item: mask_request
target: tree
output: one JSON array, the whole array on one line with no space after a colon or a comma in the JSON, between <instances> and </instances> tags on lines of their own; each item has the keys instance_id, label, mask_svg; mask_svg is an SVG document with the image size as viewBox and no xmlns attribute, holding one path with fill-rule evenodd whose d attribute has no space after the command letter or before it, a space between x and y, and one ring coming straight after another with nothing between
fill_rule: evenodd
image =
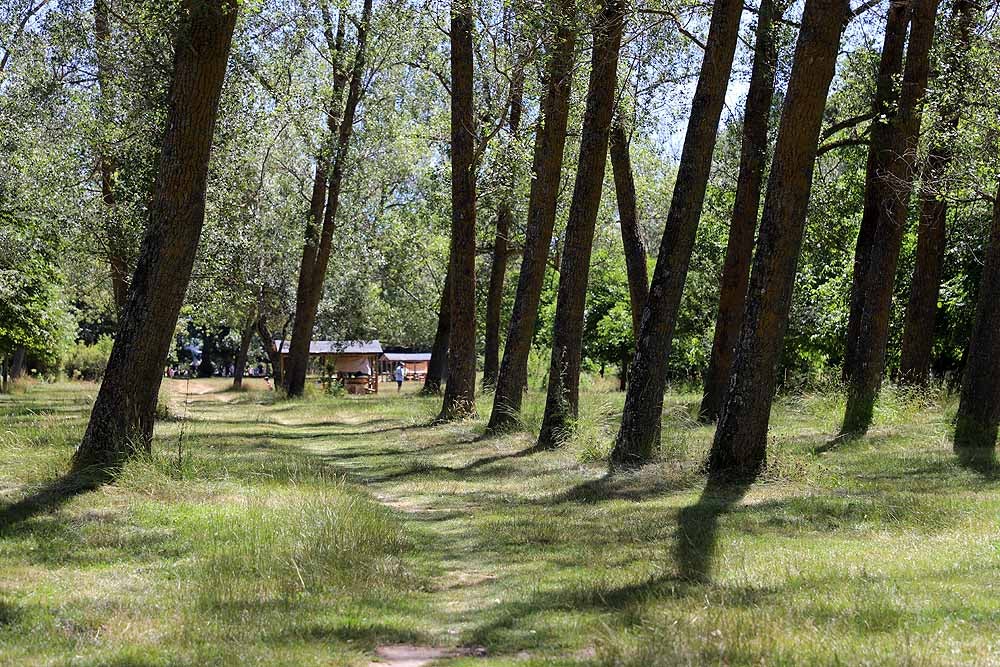
<instances>
[{"instance_id":1,"label":"tree","mask_svg":"<svg viewBox=\"0 0 1000 667\"><path fill-rule=\"evenodd\" d=\"M960 403L955 424L954 446L957 452L981 456L981 452L992 452L995 446L1000 420L1000 186L994 201L992 228L987 247L980 287L975 322L967 354L966 370L963 378Z\"/></svg>"},{"instance_id":2,"label":"tree","mask_svg":"<svg viewBox=\"0 0 1000 667\"><path fill-rule=\"evenodd\" d=\"M555 221L567 128L577 33L574 0L558 0L553 10L553 35L547 60L540 123L535 139L524 251L515 299L511 314L488 428L493 431L500 431L517 424L527 379L527 365L538 314L538 310Z\"/></svg>"},{"instance_id":3,"label":"tree","mask_svg":"<svg viewBox=\"0 0 1000 667\"><path fill-rule=\"evenodd\" d=\"M585 304L593 241L608 157L610 132L614 111L618 64L626 8L623 0L603 0L593 26L594 38L591 68L576 177L563 246L545 410L538 440L539 447L555 447L564 436L577 414Z\"/></svg>"},{"instance_id":4,"label":"tree","mask_svg":"<svg viewBox=\"0 0 1000 667\"><path fill-rule=\"evenodd\" d=\"M929 380L938 300L947 234L946 221L948 212L946 176L954 154L950 143L956 136L968 85L968 51L971 45L971 32L977 10L970 0L956 0L953 5L943 60L944 71L933 74L941 89L946 89L939 111L940 118L921 178L918 240L909 301L906 309L898 377L900 382L925 387Z\"/></svg>"},{"instance_id":5,"label":"tree","mask_svg":"<svg viewBox=\"0 0 1000 667\"><path fill-rule=\"evenodd\" d=\"M514 217L513 204L515 171L511 168L507 173L507 180L504 184L496 216L496 230L486 305L486 318L483 381L483 388L494 388L499 374L500 336L502 302L508 257L509 240ZM519 135L523 112L524 70L523 64L519 61L512 76L508 128L512 139L516 141Z\"/></svg>"},{"instance_id":6,"label":"tree","mask_svg":"<svg viewBox=\"0 0 1000 667\"><path fill-rule=\"evenodd\" d=\"M619 111L612 125L610 137L610 157L613 171L624 255L627 271L632 321L633 340L639 339L641 316L648 294L649 286L646 250L639 224L636 189L632 167L628 137ZM622 368L622 376L623 382L627 375L627 368Z\"/></svg>"},{"instance_id":7,"label":"tree","mask_svg":"<svg viewBox=\"0 0 1000 667\"><path fill-rule=\"evenodd\" d=\"M737 187L730 225L711 358L705 376L703 398L699 411L699 418L709 423L716 420L726 391L744 309L768 148L768 137L778 52L774 24L781 19L783 6L772 0L762 0L758 12L753 63L743 120L741 152Z\"/></svg>"},{"instance_id":8,"label":"tree","mask_svg":"<svg viewBox=\"0 0 1000 667\"><path fill-rule=\"evenodd\" d=\"M437 395L441 393L441 388L447 373L447 365L451 328L451 282L449 269L445 279L441 294L437 322L437 326L432 347L431 358L428 365L428 370L421 393L425 395Z\"/></svg>"},{"instance_id":9,"label":"tree","mask_svg":"<svg viewBox=\"0 0 1000 667\"><path fill-rule=\"evenodd\" d=\"M473 40L474 14L471 0L454 0L451 10L451 153L452 175L452 226L449 265L449 283L451 295L450 318L451 332L448 357L449 374L439 421L475 416L476 366L476 280L475 267L476 245L476 138L474 95L474 53Z\"/></svg>"},{"instance_id":10,"label":"tree","mask_svg":"<svg viewBox=\"0 0 1000 667\"><path fill-rule=\"evenodd\" d=\"M662 399L666 384L667 360L709 178L720 119L735 52L743 3L736 0L717 0L714 5L702 66L694 96L675 187L645 308L622 419L611 460L617 465L637 465L648 460L659 443Z\"/></svg>"},{"instance_id":11,"label":"tree","mask_svg":"<svg viewBox=\"0 0 1000 667\"><path fill-rule=\"evenodd\" d=\"M899 80L902 76L907 28L910 18L910 0L891 0L887 17L883 45L876 81L876 89L871 112L873 119L865 175L864 208L856 245L850 296L850 307L843 370L843 381L849 381L857 366L857 345L864 302L865 287L863 283L870 265L870 252L878 222L878 206L882 196L879 176L880 158L892 149L891 140L891 124L898 107Z\"/></svg>"},{"instance_id":12,"label":"tree","mask_svg":"<svg viewBox=\"0 0 1000 667\"><path fill-rule=\"evenodd\" d=\"M887 146L877 157L877 200L873 202L877 207L877 222L868 254L857 340L853 343L854 361L848 389L848 397L842 429L844 433L865 433L871 424L875 402L885 371L894 281L911 199L920 129L921 111L929 73L929 55L933 41L938 0L913 0L910 35L898 111L892 122Z\"/></svg>"},{"instance_id":13,"label":"tree","mask_svg":"<svg viewBox=\"0 0 1000 667\"><path fill-rule=\"evenodd\" d=\"M94 472L100 477L114 473L130 457L151 448L154 415L164 363L190 276L204 219L206 182L214 127L236 19L237 5L223 0L189 0L182 8L174 58L174 68L158 170L151 201L148 223L137 266L130 285L128 300L103 381L83 439L73 458L75 472Z\"/></svg>"},{"instance_id":14,"label":"tree","mask_svg":"<svg viewBox=\"0 0 1000 667\"><path fill-rule=\"evenodd\" d=\"M285 371L284 384L288 396L301 396L304 390L309 358L309 349L330 256L340 199L344 173L354 127L356 113L363 91L363 80L366 64L367 38L371 20L372 0L365 0L360 21L357 26L357 42L353 68L348 85L343 61L344 17L342 13L335 38L325 10L326 35L334 60L334 82L330 105L327 111L327 126L330 137L336 138L332 159L322 154L317 161L297 291L295 316ZM345 85L347 96L342 117L340 107Z\"/></svg>"},{"instance_id":15,"label":"tree","mask_svg":"<svg viewBox=\"0 0 1000 667\"><path fill-rule=\"evenodd\" d=\"M728 392L720 416L708 462L709 471L715 476L754 477L766 463L766 440L771 406L776 388L776 372L787 324L797 265L801 249L818 140L827 96L835 69L841 34L850 5L843 0L807 0L804 10L775 147L743 320Z\"/></svg>"}]
</instances>

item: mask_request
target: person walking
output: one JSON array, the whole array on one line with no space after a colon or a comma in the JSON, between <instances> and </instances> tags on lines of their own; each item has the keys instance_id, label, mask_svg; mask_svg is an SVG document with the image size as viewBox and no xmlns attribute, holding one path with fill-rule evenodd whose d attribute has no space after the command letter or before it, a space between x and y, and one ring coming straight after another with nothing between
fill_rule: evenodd
<instances>
[{"instance_id":1,"label":"person walking","mask_svg":"<svg viewBox=\"0 0 1000 667\"><path fill-rule=\"evenodd\" d=\"M394 372L394 378L397 384L397 392L400 392L405 378L405 368L402 362L397 362Z\"/></svg>"}]
</instances>

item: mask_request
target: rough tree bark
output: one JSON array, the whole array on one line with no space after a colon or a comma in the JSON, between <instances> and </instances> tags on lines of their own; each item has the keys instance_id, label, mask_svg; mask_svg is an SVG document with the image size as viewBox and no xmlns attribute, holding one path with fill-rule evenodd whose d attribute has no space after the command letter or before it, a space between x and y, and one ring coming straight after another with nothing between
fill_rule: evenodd
<instances>
[{"instance_id":1,"label":"rough tree bark","mask_svg":"<svg viewBox=\"0 0 1000 667\"><path fill-rule=\"evenodd\" d=\"M260 339L265 353L270 363L275 387L283 385L282 384L281 353L275 345L274 339L269 329L265 316L262 313L257 319L255 323L256 331Z\"/></svg>"},{"instance_id":2,"label":"rough tree bark","mask_svg":"<svg viewBox=\"0 0 1000 667\"><path fill-rule=\"evenodd\" d=\"M546 68L545 92L541 105L541 122L535 141L525 243L515 300L511 314L488 429L495 432L509 429L517 424L527 381L527 365L535 328L555 221L568 119L576 40L577 36L574 0L556 0L554 35Z\"/></svg>"},{"instance_id":3,"label":"rough tree bark","mask_svg":"<svg viewBox=\"0 0 1000 667\"><path fill-rule=\"evenodd\" d=\"M614 110L617 84L617 71L626 7L624 0L604 0L595 21L591 71L580 143L580 151L574 188L564 240L545 409L537 446L544 448L557 446L577 415L585 304L594 234L608 159L610 133Z\"/></svg>"},{"instance_id":4,"label":"rough tree bark","mask_svg":"<svg viewBox=\"0 0 1000 667\"><path fill-rule=\"evenodd\" d=\"M422 395L439 395L445 378L447 374L447 361L451 328L451 273L449 268L443 286L439 309L438 321L430 359L424 385L421 391Z\"/></svg>"},{"instance_id":5,"label":"rough tree bark","mask_svg":"<svg viewBox=\"0 0 1000 667\"><path fill-rule=\"evenodd\" d=\"M502 313L502 306L508 255L510 229L513 223L513 205L511 200L516 183L516 174L511 168L504 186L505 192L498 208L494 248L486 306L483 388L494 389L499 374L500 332ZM523 66L519 63L513 75L508 125L511 138L515 140L519 137L520 125L523 111Z\"/></svg>"},{"instance_id":6,"label":"rough tree bark","mask_svg":"<svg viewBox=\"0 0 1000 667\"><path fill-rule=\"evenodd\" d=\"M345 166L349 150L357 108L362 94L362 81L366 65L366 48L372 9L372 0L365 0L360 21L357 25L357 46L349 86L342 58L343 51L344 17L342 13L333 48L335 58L332 102L328 111L328 129L331 138L336 137L332 159L322 157L318 159L297 290L296 309L289 352L286 361L284 384L288 396L301 396L304 390L309 358L309 349L330 255ZM339 104L347 84L347 98L341 118ZM327 40L331 40L329 24L327 19ZM326 201L323 205L324 181Z\"/></svg>"},{"instance_id":7,"label":"rough tree bark","mask_svg":"<svg viewBox=\"0 0 1000 667\"><path fill-rule=\"evenodd\" d=\"M891 148L891 125L897 111L898 93L898 82L902 74L907 30L910 18L910 0L891 0L887 17L883 45L876 82L876 91L873 103L873 117L866 169L864 203L862 218L856 245L849 305L849 317L845 343L845 353L842 371L843 381L849 381L856 367L856 353L865 288L863 283L870 263L870 251L878 222L878 211L879 203L883 197L879 170L884 164L881 159Z\"/></svg>"},{"instance_id":8,"label":"rough tree bark","mask_svg":"<svg viewBox=\"0 0 1000 667\"><path fill-rule=\"evenodd\" d=\"M940 126L930 148L922 179L920 202L921 206L915 262L911 283L911 292L906 311L898 381L904 384L926 386L929 382L934 333L947 232L946 223L948 205L942 190L952 157L951 142L957 130L967 86L967 65L972 26L975 19L975 5L969 0L956 0L952 9L948 52L945 56L948 75L942 82L950 89L940 111Z\"/></svg>"},{"instance_id":9,"label":"rough tree bark","mask_svg":"<svg viewBox=\"0 0 1000 667\"><path fill-rule=\"evenodd\" d=\"M851 373L842 432L846 434L858 434L866 432L872 422L874 406L885 372L892 298L899 255L907 220L917 157L922 106L929 74L929 57L934 35L939 0L913 0L910 33L898 110L891 126L888 149L878 157L879 196L875 231L868 254L867 274L863 280L862 306L857 339L854 345L854 367Z\"/></svg>"},{"instance_id":10,"label":"rough tree bark","mask_svg":"<svg viewBox=\"0 0 1000 667\"><path fill-rule=\"evenodd\" d=\"M669 350L709 177L718 128L736 47L743 4L740 0L717 0L714 5L702 66L694 97L670 208L642 319L621 425L612 454L612 463L618 466L635 466L647 461L659 444L663 394L665 389Z\"/></svg>"},{"instance_id":11,"label":"rough tree bark","mask_svg":"<svg viewBox=\"0 0 1000 667\"><path fill-rule=\"evenodd\" d=\"M828 91L835 69L841 34L850 6L846 0L806 0L772 163L744 315L729 389L723 405L708 462L709 471L715 476L754 477L766 463L766 440L771 405L775 392L777 367L787 326L797 264L801 248L818 140Z\"/></svg>"},{"instance_id":12,"label":"rough tree bark","mask_svg":"<svg viewBox=\"0 0 1000 667\"><path fill-rule=\"evenodd\" d=\"M183 3L174 56L174 73L170 91L157 177L153 189L148 223L126 305L106 371L84 438L73 459L73 472L93 474L96 482L113 475L130 456L150 450L158 391L175 324L188 284L204 220L206 181L214 127L237 14L237 4L226 0L189 0Z\"/></svg>"},{"instance_id":13,"label":"rough tree bark","mask_svg":"<svg viewBox=\"0 0 1000 667\"><path fill-rule=\"evenodd\" d=\"M754 58L743 120L741 154L737 185L722 276L719 305L709 366L705 376L704 393L698 417L705 422L715 422L725 396L745 305L755 235L762 192L763 175L767 159L768 137L778 52L774 24L782 15L774 0L762 0L759 7L754 50Z\"/></svg>"},{"instance_id":14,"label":"rough tree bark","mask_svg":"<svg viewBox=\"0 0 1000 667\"><path fill-rule=\"evenodd\" d=\"M128 263L124 230L115 213L116 198L114 188L114 178L115 166L102 139L98 147L98 164L101 182L102 201L105 207L104 227L107 258L109 265L116 316L121 318L126 304L128 285ZM97 69L97 80L100 93L99 106L99 117L103 126L111 122L109 92L109 45L110 39L109 0L95 0L93 9L95 25L95 50Z\"/></svg>"},{"instance_id":15,"label":"rough tree bark","mask_svg":"<svg viewBox=\"0 0 1000 667\"><path fill-rule=\"evenodd\" d=\"M256 319L251 319L246 324L241 334L240 346L235 359L233 379L233 388L237 390L242 389L243 381L251 342L255 331L256 323Z\"/></svg>"},{"instance_id":16,"label":"rough tree bark","mask_svg":"<svg viewBox=\"0 0 1000 667\"><path fill-rule=\"evenodd\" d=\"M994 451L1000 419L1000 186L998 188L994 204L992 229L983 269L978 298L976 319L966 358L966 370L963 378L960 404L956 419L954 446L957 451Z\"/></svg>"},{"instance_id":17,"label":"rough tree bark","mask_svg":"<svg viewBox=\"0 0 1000 667\"><path fill-rule=\"evenodd\" d=\"M10 361L9 370L9 376L11 380L16 380L22 377L24 373L24 369L26 361L26 349L23 347L19 347L15 349Z\"/></svg>"},{"instance_id":18,"label":"rough tree bark","mask_svg":"<svg viewBox=\"0 0 1000 667\"><path fill-rule=\"evenodd\" d=\"M617 202L629 290L633 336L636 341L639 336L641 314L647 300L649 287L646 250L638 222L637 197L631 162L629 141L620 115L615 117L611 130L610 141L610 155L614 178ZM622 368L623 380L627 375L627 368ZM631 359L625 359L626 366Z\"/></svg>"},{"instance_id":19,"label":"rough tree bark","mask_svg":"<svg viewBox=\"0 0 1000 667\"><path fill-rule=\"evenodd\" d=\"M449 268L451 299L451 336L448 355L449 374L439 420L450 420L474 416L476 412L476 280L475 269L476 247L476 137L474 95L474 55L473 38L474 16L471 0L452 0L450 37L451 47L451 153L452 175L452 218Z\"/></svg>"}]
</instances>

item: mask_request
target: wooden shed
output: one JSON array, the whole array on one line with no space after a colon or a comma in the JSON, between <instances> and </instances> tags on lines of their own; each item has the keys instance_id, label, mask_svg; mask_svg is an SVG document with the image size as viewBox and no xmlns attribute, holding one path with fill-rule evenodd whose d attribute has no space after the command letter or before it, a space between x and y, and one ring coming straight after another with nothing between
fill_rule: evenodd
<instances>
[{"instance_id":1,"label":"wooden shed","mask_svg":"<svg viewBox=\"0 0 1000 667\"><path fill-rule=\"evenodd\" d=\"M379 381L378 366L379 360L383 353L382 346L378 340L370 341L311 341L309 352L311 360L316 360L324 375L335 379L343 384L348 393L353 394L377 393ZM274 345L280 352L283 373L285 361L290 347L290 341L283 342L275 340Z\"/></svg>"}]
</instances>

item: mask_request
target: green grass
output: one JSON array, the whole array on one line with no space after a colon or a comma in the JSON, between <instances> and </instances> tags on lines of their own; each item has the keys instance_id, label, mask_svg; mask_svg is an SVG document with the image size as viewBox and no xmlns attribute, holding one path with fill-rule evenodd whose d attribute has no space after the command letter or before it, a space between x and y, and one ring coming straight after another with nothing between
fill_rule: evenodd
<instances>
[{"instance_id":1,"label":"green grass","mask_svg":"<svg viewBox=\"0 0 1000 667\"><path fill-rule=\"evenodd\" d=\"M576 436L556 452L526 453L533 443L528 431L485 438L483 420L431 427L440 401L390 391L368 398L311 396L308 400L279 401L259 390L226 393L222 382L169 383L169 418L157 426L154 458L129 465L119 483L22 520L0 522L0 664L36 665L368 664L377 645L402 643L485 648L486 657L443 661L453 665L898 664L1000 664L1000 478L959 465L950 451L949 424L955 406L949 397L888 391L878 406L876 426L867 438L832 443L844 403L833 393L784 397L775 405L767 473L750 488L712 488L698 471L713 432L692 419L698 396L684 392L666 396L662 460L638 472L609 477L603 464L623 402L612 379L587 381ZM87 384L31 385L25 393L0 397L0 502L7 505L30 495L62 472L83 430L96 387ZM526 430L537 429L543 396L532 390L524 416ZM488 415L489 397L482 398L479 413Z\"/></svg>"}]
</instances>

